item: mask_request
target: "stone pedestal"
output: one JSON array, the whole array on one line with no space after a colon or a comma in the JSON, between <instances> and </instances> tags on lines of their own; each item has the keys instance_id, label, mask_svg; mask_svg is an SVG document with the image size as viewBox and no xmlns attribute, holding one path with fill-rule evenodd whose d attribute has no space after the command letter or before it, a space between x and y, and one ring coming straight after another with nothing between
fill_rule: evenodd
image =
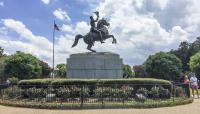
<instances>
[{"instance_id":1,"label":"stone pedestal","mask_svg":"<svg viewBox=\"0 0 200 114\"><path fill-rule=\"evenodd\" d=\"M89 52L91 53L83 53L73 54L69 56L71 57L67 59L67 78L73 79L71 78L82 79L122 79L123 77L123 73L122 68L123 64L122 60L119 56L118 54L107 52L101 52L93 53Z\"/></svg>"}]
</instances>

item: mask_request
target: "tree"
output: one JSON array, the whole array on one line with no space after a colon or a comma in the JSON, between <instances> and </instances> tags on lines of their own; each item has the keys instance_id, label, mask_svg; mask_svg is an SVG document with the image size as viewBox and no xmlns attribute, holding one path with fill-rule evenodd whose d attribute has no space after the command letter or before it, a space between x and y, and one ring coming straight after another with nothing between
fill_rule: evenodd
<instances>
[{"instance_id":1,"label":"tree","mask_svg":"<svg viewBox=\"0 0 200 114\"><path fill-rule=\"evenodd\" d=\"M5 61L6 57L4 53L4 50L1 46L0 48L0 82L1 82L6 79L6 77L4 73L5 63Z\"/></svg>"},{"instance_id":2,"label":"tree","mask_svg":"<svg viewBox=\"0 0 200 114\"><path fill-rule=\"evenodd\" d=\"M131 78L135 76L135 74L131 67L128 65L123 65L123 78Z\"/></svg>"},{"instance_id":3,"label":"tree","mask_svg":"<svg viewBox=\"0 0 200 114\"><path fill-rule=\"evenodd\" d=\"M199 79L200 77L200 52L197 53L191 57L189 63L190 68L194 73L195 71L195 73Z\"/></svg>"},{"instance_id":4,"label":"tree","mask_svg":"<svg viewBox=\"0 0 200 114\"><path fill-rule=\"evenodd\" d=\"M1 58L4 54L3 55L4 51L4 50L1 46L0 48L0 56Z\"/></svg>"},{"instance_id":5,"label":"tree","mask_svg":"<svg viewBox=\"0 0 200 114\"><path fill-rule=\"evenodd\" d=\"M41 60L39 61L39 65L40 65L42 69L41 76L43 78L47 78L51 72L52 70L50 66L49 67L48 63L45 62Z\"/></svg>"},{"instance_id":6,"label":"tree","mask_svg":"<svg viewBox=\"0 0 200 114\"><path fill-rule=\"evenodd\" d=\"M189 65L188 64L190 56L190 44L186 41L182 42L181 42L178 49L177 50L173 50L169 52L175 55L181 60L182 64L183 73L184 72L189 71Z\"/></svg>"},{"instance_id":7,"label":"tree","mask_svg":"<svg viewBox=\"0 0 200 114\"><path fill-rule=\"evenodd\" d=\"M192 43L191 44L189 52L190 50L190 56L192 56L198 52L199 52L200 48L200 37L197 37L196 41L195 41Z\"/></svg>"},{"instance_id":8,"label":"tree","mask_svg":"<svg viewBox=\"0 0 200 114\"><path fill-rule=\"evenodd\" d=\"M66 73L67 67L66 69L66 64L57 64L56 68L58 69L57 76L62 77L66 77Z\"/></svg>"},{"instance_id":9,"label":"tree","mask_svg":"<svg viewBox=\"0 0 200 114\"><path fill-rule=\"evenodd\" d=\"M134 68L133 69L135 73L135 77L138 78L143 78L147 77L147 74L144 68L144 65L136 65L132 67Z\"/></svg>"},{"instance_id":10,"label":"tree","mask_svg":"<svg viewBox=\"0 0 200 114\"><path fill-rule=\"evenodd\" d=\"M145 70L148 74L149 75L155 78L170 80L174 80L174 81L178 79L179 79L181 71L182 64L180 59L175 56L175 55L168 53L163 52L159 52L154 55L149 56L147 60L146 60L144 64L145 68Z\"/></svg>"},{"instance_id":11,"label":"tree","mask_svg":"<svg viewBox=\"0 0 200 114\"><path fill-rule=\"evenodd\" d=\"M0 57L0 82L1 82L6 80L5 72L4 74L5 65L5 61L6 57Z\"/></svg>"},{"instance_id":12,"label":"tree","mask_svg":"<svg viewBox=\"0 0 200 114\"><path fill-rule=\"evenodd\" d=\"M38 78L41 74L41 70L42 70L40 65L39 64L39 60L35 57L33 55L24 53L19 51L18 51L13 55L9 56L5 61L6 65L5 68L5 72L7 75L12 77L13 76L17 77L19 79L27 79Z\"/></svg>"}]
</instances>

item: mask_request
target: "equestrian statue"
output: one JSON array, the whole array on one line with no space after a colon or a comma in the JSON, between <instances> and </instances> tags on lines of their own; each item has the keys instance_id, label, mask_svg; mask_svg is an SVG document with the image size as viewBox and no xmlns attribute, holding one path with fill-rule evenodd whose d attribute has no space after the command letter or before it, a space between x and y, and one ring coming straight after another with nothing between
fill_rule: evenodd
<instances>
[{"instance_id":1,"label":"equestrian statue","mask_svg":"<svg viewBox=\"0 0 200 114\"><path fill-rule=\"evenodd\" d=\"M90 26L91 24L90 32L83 36L84 35L78 34L75 36L75 40L72 46L73 47L75 47L78 43L79 39L83 38L84 42L88 45L87 48L89 50L93 52L97 52L95 50L91 49L94 45L95 41L101 41L99 42L104 43L104 40L111 38L113 39L112 43L114 44L118 43L117 42L114 36L110 34L109 33L107 28L111 25L107 22L107 20L103 18L99 20L99 12L97 11L93 13L97 14L96 15L97 17L95 20L92 15L91 17L90 15ZM97 22L97 27L96 25Z\"/></svg>"}]
</instances>

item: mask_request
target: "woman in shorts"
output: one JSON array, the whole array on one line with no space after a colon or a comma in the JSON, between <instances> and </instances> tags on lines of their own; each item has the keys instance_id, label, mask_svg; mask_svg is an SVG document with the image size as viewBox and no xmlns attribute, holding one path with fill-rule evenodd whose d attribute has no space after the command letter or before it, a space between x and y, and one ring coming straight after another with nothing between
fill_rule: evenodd
<instances>
[{"instance_id":1,"label":"woman in shorts","mask_svg":"<svg viewBox=\"0 0 200 114\"><path fill-rule=\"evenodd\" d=\"M194 90L196 90L197 96L199 99L198 88L198 80L195 75L192 75L190 79L190 82L193 96L194 98Z\"/></svg>"}]
</instances>

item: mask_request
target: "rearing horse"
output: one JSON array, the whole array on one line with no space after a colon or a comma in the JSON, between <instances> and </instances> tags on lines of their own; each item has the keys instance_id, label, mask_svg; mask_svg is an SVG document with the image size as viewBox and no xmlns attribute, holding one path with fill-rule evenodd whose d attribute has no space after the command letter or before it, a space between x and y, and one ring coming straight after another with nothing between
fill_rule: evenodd
<instances>
[{"instance_id":1,"label":"rearing horse","mask_svg":"<svg viewBox=\"0 0 200 114\"><path fill-rule=\"evenodd\" d=\"M83 36L84 35L79 34L75 36L75 40L72 46L73 47L75 47L78 43L79 39L83 38L84 41L87 45L88 43L87 49L93 52L97 52L95 50L91 49L95 41L100 41L100 35L98 33L94 32L91 32L87 33L87 34ZM118 43L117 42L114 36L109 34L108 30L106 26L107 26L111 25L104 19L102 19L98 21L97 25L97 29L101 31L102 35L102 39L105 40L111 38L113 39L112 43L114 44ZM94 40L91 40L92 39Z\"/></svg>"}]
</instances>

